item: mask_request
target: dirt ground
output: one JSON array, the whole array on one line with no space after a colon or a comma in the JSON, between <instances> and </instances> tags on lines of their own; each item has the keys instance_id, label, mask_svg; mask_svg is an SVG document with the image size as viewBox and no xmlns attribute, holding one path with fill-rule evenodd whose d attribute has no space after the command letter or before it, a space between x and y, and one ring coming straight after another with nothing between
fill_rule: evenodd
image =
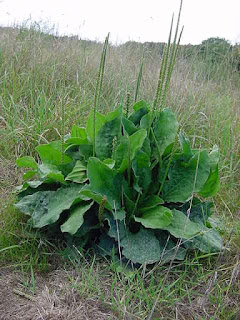
<instances>
[{"instance_id":1,"label":"dirt ground","mask_svg":"<svg viewBox=\"0 0 240 320\"><path fill-rule=\"evenodd\" d=\"M71 288L67 273L63 271L56 271L49 273L44 277L43 275L36 275L35 280L35 294L23 283L23 275L18 272L14 272L7 269L0 269L0 320L18 320L20 319L27 320L87 320L118 319L118 317L111 312L109 306L97 300L89 299L83 297L73 288Z\"/></svg>"}]
</instances>

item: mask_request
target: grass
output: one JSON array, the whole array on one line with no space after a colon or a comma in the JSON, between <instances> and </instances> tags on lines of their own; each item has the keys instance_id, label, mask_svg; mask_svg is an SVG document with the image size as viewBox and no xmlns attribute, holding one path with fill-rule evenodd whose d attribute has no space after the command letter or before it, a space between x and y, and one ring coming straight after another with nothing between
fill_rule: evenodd
<instances>
[{"instance_id":1,"label":"grass","mask_svg":"<svg viewBox=\"0 0 240 320\"><path fill-rule=\"evenodd\" d=\"M118 317L123 320L125 316L130 319L146 319L149 315L160 290L161 290L159 305L154 312L154 319L175 319L177 316L186 319L200 319L197 309L202 315L202 319L205 319L207 314L211 315L215 319L226 319L227 313L230 309L227 304L222 304L223 300L222 298L227 292L227 296L231 303L235 300L234 293L237 287L233 285L229 292L227 280L232 270L226 263L217 274L218 278L211 282L213 274L216 272L213 266L213 260L208 257L201 260L197 258L189 257L182 264L174 266L170 272L164 287L162 287L163 275L166 271L166 267L160 266L152 272L148 270L126 271L122 273L120 268L118 273L113 263L110 267L108 263L99 263L93 259L90 270L94 269L94 274L90 273L88 265L86 269L78 266L77 273L77 282L75 277L70 277L71 284L83 295L90 294L95 297L103 297L104 302L109 304L111 308L118 312ZM201 309L201 305L204 305L205 311ZM89 280L89 275L91 278L91 283Z\"/></svg>"},{"instance_id":2,"label":"grass","mask_svg":"<svg viewBox=\"0 0 240 320\"><path fill-rule=\"evenodd\" d=\"M47 271L50 266L50 261L49 257L52 251L51 247L47 241L39 234L37 232L30 229L26 226L26 217L23 217L14 207L12 203L11 203L5 207L1 213L1 220L0 237L1 241L0 254L0 265L6 264L15 266L16 267L22 267L25 271L29 271L33 267L41 271Z\"/></svg>"},{"instance_id":3,"label":"grass","mask_svg":"<svg viewBox=\"0 0 240 320\"><path fill-rule=\"evenodd\" d=\"M87 116L94 103L94 95L102 46L100 43L57 38L43 33L38 30L21 28L1 30L0 75L1 86L0 107L0 197L1 201L0 228L0 264L2 268L11 267L20 271L27 294L37 294L38 281L34 279L36 274L53 270L57 267L68 276L68 290L74 290L84 299L90 299L103 305L110 312L112 319L148 319L157 297L159 299L153 314L153 319L230 319L238 311L240 303L239 282L240 196L239 192L240 170L240 115L239 110L240 94L239 90L240 76L236 71L224 64L214 68L194 55L188 59L179 54L171 82L170 91L166 98L166 102L176 113L182 128L191 139L192 145L210 148L216 143L219 147L221 154L220 166L221 188L214 200L216 214L223 225L222 232L225 239L227 249L218 256L209 256L189 255L185 261L179 264L174 264L165 279L168 266L157 266L152 269L126 270L113 261L101 260L90 252L84 256L81 252L75 252L71 264L65 260L59 242L56 247L52 247L45 237L28 228L25 218L13 206L15 200L12 194L13 189L19 182L20 173L16 170L15 163L16 158L23 155L35 155L34 146L60 137L63 129L61 120L62 106L65 105L65 132L68 132L73 124L84 124ZM135 89L138 81L139 67L142 60L142 49L140 45L136 47L123 45L119 47L110 46L107 53L102 88L102 95L98 107L99 111L107 112L122 101L128 101L130 108L135 98ZM142 69L142 80L138 93L138 99L153 100L159 71L160 61L159 51L147 49L144 55L144 63Z\"/></svg>"}]
</instances>

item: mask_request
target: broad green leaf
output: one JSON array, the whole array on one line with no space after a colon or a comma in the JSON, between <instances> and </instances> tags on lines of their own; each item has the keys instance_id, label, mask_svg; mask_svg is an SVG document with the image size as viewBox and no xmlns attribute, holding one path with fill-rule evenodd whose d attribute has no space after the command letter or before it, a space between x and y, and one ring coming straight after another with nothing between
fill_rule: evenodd
<instances>
[{"instance_id":1,"label":"broad green leaf","mask_svg":"<svg viewBox=\"0 0 240 320\"><path fill-rule=\"evenodd\" d=\"M141 107L141 108L136 111L135 111L129 116L128 120L132 122L136 126L137 126L141 123L140 122L144 115L146 115L149 111L150 110L146 107Z\"/></svg>"},{"instance_id":2,"label":"broad green leaf","mask_svg":"<svg viewBox=\"0 0 240 320\"><path fill-rule=\"evenodd\" d=\"M86 139L87 137L86 129L82 127L79 127L75 125L73 125L72 128L71 133L71 137L77 137L82 139Z\"/></svg>"},{"instance_id":3,"label":"broad green leaf","mask_svg":"<svg viewBox=\"0 0 240 320\"><path fill-rule=\"evenodd\" d=\"M31 178L35 175L36 175L37 171L35 169L34 171L32 170L25 172L22 177L24 179L22 180L27 180Z\"/></svg>"},{"instance_id":4,"label":"broad green leaf","mask_svg":"<svg viewBox=\"0 0 240 320\"><path fill-rule=\"evenodd\" d=\"M119 238L120 242L126 235L126 228L124 222L119 220L114 219L113 215L112 215L108 213L104 215L106 221L107 219L109 227L108 235L113 238L114 238L117 242Z\"/></svg>"},{"instance_id":5,"label":"broad green leaf","mask_svg":"<svg viewBox=\"0 0 240 320\"><path fill-rule=\"evenodd\" d=\"M40 186L40 185L44 183L44 181L35 180L33 181L27 181L26 184L32 188L36 188Z\"/></svg>"},{"instance_id":6,"label":"broad green leaf","mask_svg":"<svg viewBox=\"0 0 240 320\"><path fill-rule=\"evenodd\" d=\"M149 112L146 114L141 118L140 125L141 128L144 129L148 130L150 124L151 118L151 112Z\"/></svg>"},{"instance_id":7,"label":"broad green leaf","mask_svg":"<svg viewBox=\"0 0 240 320\"><path fill-rule=\"evenodd\" d=\"M49 199L53 197L55 193L55 191L38 191L31 195L28 195L24 197L16 204L15 205L20 211L27 215L28 215L32 216L34 212L39 205L43 204L44 207L47 202L48 205ZM46 210L47 212L47 207Z\"/></svg>"},{"instance_id":8,"label":"broad green leaf","mask_svg":"<svg viewBox=\"0 0 240 320\"><path fill-rule=\"evenodd\" d=\"M64 175L63 177L62 173L58 173L50 172L51 173L47 174L45 180L42 181L45 183L51 184L56 183L67 184L67 183L64 179Z\"/></svg>"},{"instance_id":9,"label":"broad green leaf","mask_svg":"<svg viewBox=\"0 0 240 320\"><path fill-rule=\"evenodd\" d=\"M107 200L110 204L112 209L114 208L119 209L121 206L121 195L122 175L119 175L116 170L110 168L105 164L98 159L93 157L91 157L88 162L87 171L87 175L90 181L90 190L96 193L100 193L102 196L106 196Z\"/></svg>"},{"instance_id":10,"label":"broad green leaf","mask_svg":"<svg viewBox=\"0 0 240 320\"><path fill-rule=\"evenodd\" d=\"M86 130L87 134L91 140L92 142L93 140L93 122L94 112L92 109L89 114L86 126ZM96 116L95 121L95 137L102 126L103 126L106 121L106 117L100 113L98 112L96 112L95 115Z\"/></svg>"},{"instance_id":11,"label":"broad green leaf","mask_svg":"<svg viewBox=\"0 0 240 320\"><path fill-rule=\"evenodd\" d=\"M61 152L62 152L62 141L60 140L54 140L56 141L51 141L49 144L51 147ZM68 144L64 143L64 149L68 146L66 145Z\"/></svg>"},{"instance_id":12,"label":"broad green leaf","mask_svg":"<svg viewBox=\"0 0 240 320\"><path fill-rule=\"evenodd\" d=\"M112 238L109 236L105 234L102 234L99 239L100 240L98 245L97 248L98 253L103 256L103 257L108 256L112 257L114 254L118 252L117 242Z\"/></svg>"},{"instance_id":13,"label":"broad green leaf","mask_svg":"<svg viewBox=\"0 0 240 320\"><path fill-rule=\"evenodd\" d=\"M140 209L139 207L138 212L141 213L142 213L150 209L157 207L159 205L164 203L164 202L161 198L156 195L150 195L142 201L139 202Z\"/></svg>"},{"instance_id":14,"label":"broad green leaf","mask_svg":"<svg viewBox=\"0 0 240 320\"><path fill-rule=\"evenodd\" d=\"M77 154L79 159L79 156L78 149L79 149L77 145L71 144L67 146L64 151L65 154L68 155L73 158L74 161L76 156Z\"/></svg>"},{"instance_id":15,"label":"broad green leaf","mask_svg":"<svg viewBox=\"0 0 240 320\"><path fill-rule=\"evenodd\" d=\"M33 226L34 228L46 213L47 215L48 209L49 202L50 202L52 197L54 197L55 193L51 193L53 194L48 194L43 200L43 197L37 206L36 206L34 211L32 215Z\"/></svg>"},{"instance_id":16,"label":"broad green leaf","mask_svg":"<svg viewBox=\"0 0 240 320\"><path fill-rule=\"evenodd\" d=\"M61 151L60 151L49 144L43 144L36 147L36 151L37 151L43 163L48 164L56 165L56 166L62 163L62 155ZM72 158L64 154L63 161L64 164L72 162Z\"/></svg>"},{"instance_id":17,"label":"broad green leaf","mask_svg":"<svg viewBox=\"0 0 240 320\"><path fill-rule=\"evenodd\" d=\"M147 108L150 106L145 102L147 101L141 100L137 102L133 105L133 110L136 112L143 108Z\"/></svg>"},{"instance_id":18,"label":"broad green leaf","mask_svg":"<svg viewBox=\"0 0 240 320\"><path fill-rule=\"evenodd\" d=\"M85 139L87 138L83 139L79 137L72 137L66 140L67 145L68 144L73 145L87 145L89 143L87 139ZM69 149L69 146L68 146L65 151Z\"/></svg>"},{"instance_id":19,"label":"broad green leaf","mask_svg":"<svg viewBox=\"0 0 240 320\"><path fill-rule=\"evenodd\" d=\"M64 176L66 176L72 171L77 160L80 158L79 153L75 152L77 153L71 153L70 156L73 160L71 163L63 164L59 164L57 167L61 172Z\"/></svg>"},{"instance_id":20,"label":"broad green leaf","mask_svg":"<svg viewBox=\"0 0 240 320\"><path fill-rule=\"evenodd\" d=\"M151 152L150 139L147 137L144 141L143 145L141 149L142 151L146 153L150 158L151 156Z\"/></svg>"},{"instance_id":21,"label":"broad green leaf","mask_svg":"<svg viewBox=\"0 0 240 320\"><path fill-rule=\"evenodd\" d=\"M144 152L140 150L140 151L137 152L135 157L132 162L132 168L134 172L136 182L135 180L134 184L135 184L143 190L147 190L151 182L151 177L150 160L149 156Z\"/></svg>"},{"instance_id":22,"label":"broad green leaf","mask_svg":"<svg viewBox=\"0 0 240 320\"><path fill-rule=\"evenodd\" d=\"M16 192L23 192L23 191L28 189L29 187L31 188L35 188L33 189L37 188L44 183L44 181L36 180L32 181L27 181L22 184L23 185L18 186L14 189L16 189Z\"/></svg>"},{"instance_id":23,"label":"broad green leaf","mask_svg":"<svg viewBox=\"0 0 240 320\"><path fill-rule=\"evenodd\" d=\"M169 156L173 149L174 143L171 143L165 150L162 156L165 157Z\"/></svg>"},{"instance_id":24,"label":"broad green leaf","mask_svg":"<svg viewBox=\"0 0 240 320\"><path fill-rule=\"evenodd\" d=\"M141 149L145 139L146 139L147 135L147 131L144 129L140 129L129 137L130 141L130 156L131 162L134 159L136 152L140 150Z\"/></svg>"},{"instance_id":25,"label":"broad green leaf","mask_svg":"<svg viewBox=\"0 0 240 320\"><path fill-rule=\"evenodd\" d=\"M191 158L193 154L192 153L190 142L188 138L181 132L180 131L179 138L179 139L182 151L185 157L190 158Z\"/></svg>"},{"instance_id":26,"label":"broad green leaf","mask_svg":"<svg viewBox=\"0 0 240 320\"><path fill-rule=\"evenodd\" d=\"M108 167L112 169L113 167L114 169L115 164L115 160L109 158L109 159L102 160L104 161L102 162L108 166Z\"/></svg>"},{"instance_id":27,"label":"broad green leaf","mask_svg":"<svg viewBox=\"0 0 240 320\"><path fill-rule=\"evenodd\" d=\"M55 195L55 191L38 191L31 195L26 196L21 199L16 205L17 208L24 213L31 216L31 219L33 223L33 227L36 227L37 224L41 219L48 211L48 207L49 203L54 196Z\"/></svg>"},{"instance_id":28,"label":"broad green leaf","mask_svg":"<svg viewBox=\"0 0 240 320\"><path fill-rule=\"evenodd\" d=\"M126 211L124 209L120 208L121 209L114 210L113 209L112 214L115 220L123 221L126 217Z\"/></svg>"},{"instance_id":29,"label":"broad green leaf","mask_svg":"<svg viewBox=\"0 0 240 320\"><path fill-rule=\"evenodd\" d=\"M224 224L224 222L221 218L220 216L220 218L214 217L209 217L209 220L208 218L207 223L208 227L216 229L222 231L220 232L224 232L224 231L226 228Z\"/></svg>"},{"instance_id":30,"label":"broad green leaf","mask_svg":"<svg viewBox=\"0 0 240 320\"><path fill-rule=\"evenodd\" d=\"M44 163L38 166L38 173L41 179L46 183L53 183L58 182L64 184L66 184L63 174L58 170L56 166L50 164L46 164ZM46 180L48 181L45 181Z\"/></svg>"},{"instance_id":31,"label":"broad green leaf","mask_svg":"<svg viewBox=\"0 0 240 320\"><path fill-rule=\"evenodd\" d=\"M89 185L85 185L82 189L80 193L80 195L81 199L86 201L91 199L98 203L100 205L101 201L102 203L103 196L102 194L94 192L93 191L88 188L90 188ZM108 198L105 203L105 208L109 210L110 212L112 209L112 203L108 201Z\"/></svg>"},{"instance_id":32,"label":"broad green leaf","mask_svg":"<svg viewBox=\"0 0 240 320\"><path fill-rule=\"evenodd\" d=\"M208 178L204 185L198 194L205 198L207 197L211 197L215 196L219 189L220 185L220 178L218 170L218 166L214 171L211 170Z\"/></svg>"},{"instance_id":33,"label":"broad green leaf","mask_svg":"<svg viewBox=\"0 0 240 320\"><path fill-rule=\"evenodd\" d=\"M212 210L213 206L213 202L208 201L202 202L198 199L197 198L193 198L192 204L191 201L188 202L182 206L181 207L181 211L185 213L187 215L189 209L191 204L191 208L189 217L191 221L198 223L200 220L205 225L208 219L212 214L211 208Z\"/></svg>"},{"instance_id":34,"label":"broad green leaf","mask_svg":"<svg viewBox=\"0 0 240 320\"><path fill-rule=\"evenodd\" d=\"M93 146L91 145L82 145L80 146L79 147L79 155L81 155L86 161L90 158L88 157L91 157L93 153Z\"/></svg>"},{"instance_id":35,"label":"broad green leaf","mask_svg":"<svg viewBox=\"0 0 240 320\"><path fill-rule=\"evenodd\" d=\"M82 185L76 184L72 184L68 187L62 187L58 189L55 193L54 197L49 201L47 214L43 215L39 222L35 225L35 227L40 228L45 226L51 224L55 223L59 218L61 213L65 210L67 210L74 204L81 201L80 196L80 192L82 188Z\"/></svg>"},{"instance_id":36,"label":"broad green leaf","mask_svg":"<svg viewBox=\"0 0 240 320\"><path fill-rule=\"evenodd\" d=\"M78 127L74 125L73 126L71 131L71 135L67 138L65 142L68 144L79 145L84 145L88 144L87 133L86 134L86 129L82 127Z\"/></svg>"},{"instance_id":37,"label":"broad green leaf","mask_svg":"<svg viewBox=\"0 0 240 320\"><path fill-rule=\"evenodd\" d=\"M23 156L25 157L18 158L16 161L17 166L20 167L24 167L28 168L37 169L38 166L36 162L33 157L27 156Z\"/></svg>"},{"instance_id":38,"label":"broad green leaf","mask_svg":"<svg viewBox=\"0 0 240 320\"><path fill-rule=\"evenodd\" d=\"M135 202L136 197L137 199L138 194L133 187L128 185L128 181L125 179L124 178L122 183L123 183L122 187L124 195L125 195L130 199Z\"/></svg>"},{"instance_id":39,"label":"broad green leaf","mask_svg":"<svg viewBox=\"0 0 240 320\"><path fill-rule=\"evenodd\" d=\"M115 154L116 166L118 170L120 173L124 172L129 165L129 159L131 162L134 158L136 154L142 147L145 139L146 139L147 135L147 131L144 129L140 129L128 138L123 139L121 143L118 147Z\"/></svg>"},{"instance_id":40,"label":"broad green leaf","mask_svg":"<svg viewBox=\"0 0 240 320\"><path fill-rule=\"evenodd\" d=\"M171 210L163 206L158 206L156 207L148 210L141 215L141 217L136 217L134 218L136 222L140 222L144 227L154 229L163 229L171 223L173 217L172 214Z\"/></svg>"},{"instance_id":41,"label":"broad green leaf","mask_svg":"<svg viewBox=\"0 0 240 320\"><path fill-rule=\"evenodd\" d=\"M129 142L127 137L123 137L121 142L119 146L117 148L115 154L114 152L115 167L118 171L120 173L122 173L128 168L129 164L128 152L129 146Z\"/></svg>"},{"instance_id":42,"label":"broad green leaf","mask_svg":"<svg viewBox=\"0 0 240 320\"><path fill-rule=\"evenodd\" d=\"M218 147L215 144L212 150L209 155L210 163L210 174L208 178L208 179L199 193L202 197L211 197L215 196L219 189L220 185L220 178L218 169L219 155Z\"/></svg>"},{"instance_id":43,"label":"broad green leaf","mask_svg":"<svg viewBox=\"0 0 240 320\"><path fill-rule=\"evenodd\" d=\"M70 211L70 215L66 222L65 223L61 225L61 231L71 233L69 234L74 235L84 222L84 215L92 206L94 202L88 203L84 203L86 202L78 204L75 208L74 208Z\"/></svg>"},{"instance_id":44,"label":"broad green leaf","mask_svg":"<svg viewBox=\"0 0 240 320\"><path fill-rule=\"evenodd\" d=\"M172 219L170 224L163 228L163 229L168 231L176 238L180 238L187 239L192 238L199 234L200 233L202 229L200 224L192 222L184 213L175 209L172 209Z\"/></svg>"},{"instance_id":45,"label":"broad green leaf","mask_svg":"<svg viewBox=\"0 0 240 320\"><path fill-rule=\"evenodd\" d=\"M106 115L106 121L108 121L108 122L120 117L121 119L123 114L122 106L120 106L114 110L110 112Z\"/></svg>"},{"instance_id":46,"label":"broad green leaf","mask_svg":"<svg viewBox=\"0 0 240 320\"><path fill-rule=\"evenodd\" d=\"M96 137L96 153L97 157L101 160L112 157L113 141L115 139L118 141L120 137L121 133L121 116L120 116L110 121L107 121L98 132L97 136Z\"/></svg>"},{"instance_id":47,"label":"broad green leaf","mask_svg":"<svg viewBox=\"0 0 240 320\"><path fill-rule=\"evenodd\" d=\"M163 250L161 253L161 257L160 261L161 265L165 264L173 260L174 258L174 262L176 260L184 260L184 259L186 255L187 251L185 248L181 247L180 246L176 254L176 246L174 242L172 241L170 241L166 248L165 247L161 248ZM164 248L166 249L164 251Z\"/></svg>"},{"instance_id":48,"label":"broad green leaf","mask_svg":"<svg viewBox=\"0 0 240 320\"><path fill-rule=\"evenodd\" d=\"M141 229L138 233L134 234L128 231L126 235L121 241L121 245L123 248L122 252L125 257L130 260L134 263L145 264L152 264L160 260L161 255L159 242L155 236L152 230Z\"/></svg>"},{"instance_id":49,"label":"broad green leaf","mask_svg":"<svg viewBox=\"0 0 240 320\"><path fill-rule=\"evenodd\" d=\"M201 252L206 253L218 252L222 250L223 246L223 242L221 237L218 231L214 229L212 229L205 227L202 223L202 234L199 235L183 243L186 248L197 249L199 249Z\"/></svg>"},{"instance_id":50,"label":"broad green leaf","mask_svg":"<svg viewBox=\"0 0 240 320\"><path fill-rule=\"evenodd\" d=\"M86 173L87 168L86 167L80 160L78 160L75 165L72 171L72 172L69 173L65 179L68 180L72 181L76 183L83 183L87 181L88 179Z\"/></svg>"},{"instance_id":51,"label":"broad green leaf","mask_svg":"<svg viewBox=\"0 0 240 320\"><path fill-rule=\"evenodd\" d=\"M178 249L176 253L176 248L177 244L170 238L166 235L165 231L161 232L157 232L156 236L158 239L160 244L161 256L160 261L161 265L162 265L171 261L174 259L175 260L184 260L187 250L181 246Z\"/></svg>"},{"instance_id":52,"label":"broad green leaf","mask_svg":"<svg viewBox=\"0 0 240 320\"><path fill-rule=\"evenodd\" d=\"M124 194L125 198L124 199L124 203L126 210L128 213L132 213L135 207L135 202L130 199L126 194Z\"/></svg>"},{"instance_id":53,"label":"broad green leaf","mask_svg":"<svg viewBox=\"0 0 240 320\"><path fill-rule=\"evenodd\" d=\"M158 157L159 159L159 151L161 156L162 155L167 147L173 143L174 143L178 129L179 125L176 119L175 114L169 109L167 108L162 111L159 114L153 124L153 130L155 137L157 141L158 147L156 145L153 151L157 159Z\"/></svg>"},{"instance_id":54,"label":"broad green leaf","mask_svg":"<svg viewBox=\"0 0 240 320\"><path fill-rule=\"evenodd\" d=\"M84 222L74 235L74 238L80 238L87 235L93 230L99 230L99 222L98 218L96 214L93 214L92 210L90 210L84 214Z\"/></svg>"},{"instance_id":55,"label":"broad green leaf","mask_svg":"<svg viewBox=\"0 0 240 320\"><path fill-rule=\"evenodd\" d=\"M162 197L164 201L171 202L184 202L188 200L194 192L196 193L200 191L204 185L208 178L210 171L210 166L209 159L207 151L204 150L199 153L194 154L194 156L187 162L182 161L184 160L179 159L174 162L172 166L169 170L168 176L169 180L165 181L162 191Z\"/></svg>"},{"instance_id":56,"label":"broad green leaf","mask_svg":"<svg viewBox=\"0 0 240 320\"><path fill-rule=\"evenodd\" d=\"M138 130L136 126L135 127L134 123L127 119L126 118L122 118L122 121L123 127L125 131L129 136L136 132Z\"/></svg>"}]
</instances>

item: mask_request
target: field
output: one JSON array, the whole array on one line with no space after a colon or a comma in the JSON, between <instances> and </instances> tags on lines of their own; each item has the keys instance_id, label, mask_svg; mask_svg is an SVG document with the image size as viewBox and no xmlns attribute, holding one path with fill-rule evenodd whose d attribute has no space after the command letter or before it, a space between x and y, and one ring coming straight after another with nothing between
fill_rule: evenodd
<instances>
[{"instance_id":1,"label":"field","mask_svg":"<svg viewBox=\"0 0 240 320\"><path fill-rule=\"evenodd\" d=\"M0 294L0 319L187 319L240 319L240 313L240 116L240 73L226 59L214 64L199 57L197 48L190 48L191 54L185 54L184 47L180 47L166 104L175 112L181 128L189 136L192 147L212 148L216 143L220 151L220 168L221 184L219 192L213 200L215 214L225 243L224 250L219 254L190 253L183 262L170 265L157 265L151 268L125 270L115 263L88 252L76 251L71 260L65 258L64 244L60 241L50 242L41 234L27 227L27 218L13 207L16 200L15 187L21 183L22 170L16 167L15 161L18 157L26 155L36 157L35 147L41 143L46 143L60 138L62 130L62 107L65 106L65 133L69 132L73 124L84 125L94 102L94 95L102 47L100 43L69 38L57 38L34 28L30 29L0 28L0 78L1 84L0 107ZM101 100L98 108L100 112L107 113L126 101L133 105L143 45L131 42L121 46L112 45L108 48ZM155 93L161 59L158 46L146 44L142 78L138 98L153 101Z\"/></svg>"}]
</instances>

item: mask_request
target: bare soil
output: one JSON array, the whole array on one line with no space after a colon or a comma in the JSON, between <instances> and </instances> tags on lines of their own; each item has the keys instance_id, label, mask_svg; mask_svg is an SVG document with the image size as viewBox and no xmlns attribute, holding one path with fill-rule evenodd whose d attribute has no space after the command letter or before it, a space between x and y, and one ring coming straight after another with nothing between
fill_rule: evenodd
<instances>
[{"instance_id":1,"label":"bare soil","mask_svg":"<svg viewBox=\"0 0 240 320\"><path fill-rule=\"evenodd\" d=\"M87 320L118 319L106 304L96 299L96 300L83 297L75 289L70 287L67 272L58 270L47 274L48 275L36 275L35 280L35 292L31 292L30 288L24 284L24 278L23 274L7 269L0 269L0 320L17 320L21 319L26 320Z\"/></svg>"}]
</instances>

